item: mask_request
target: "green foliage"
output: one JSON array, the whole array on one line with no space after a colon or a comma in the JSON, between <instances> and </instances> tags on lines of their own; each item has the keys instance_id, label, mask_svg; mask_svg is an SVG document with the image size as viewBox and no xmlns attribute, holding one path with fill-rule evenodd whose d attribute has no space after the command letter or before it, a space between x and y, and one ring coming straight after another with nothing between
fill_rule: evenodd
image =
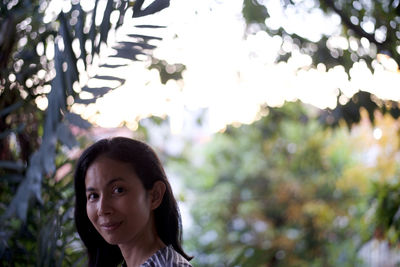
<instances>
[{"instance_id":1,"label":"green foliage","mask_svg":"<svg viewBox=\"0 0 400 267\"><path fill-rule=\"evenodd\" d=\"M282 26L276 29L269 26L264 19L273 14L268 11L273 1L262 1L244 0L242 10L243 16L249 25L255 23L259 24L258 28L266 31L271 35L281 36L284 41L276 61L287 61L291 56L293 52L306 54L312 57L314 67L320 63L324 64L328 69L341 64L348 74L355 62L365 62L373 71L380 61L378 54L385 59L389 58L395 61L392 71L398 72L400 63L400 36L399 32L400 18L400 5L399 1L384 0L380 1L358 1L346 0L338 1L326 0L310 1L306 0L292 1L279 1L284 11L288 11L287 16L291 14L302 14L323 13L326 19L330 18L334 15L340 19L336 34L322 34L318 41L310 40L296 32L290 32ZM336 126L342 118L350 126L360 120L360 106L365 108L369 111L370 119L374 121L374 111L388 112L395 118L399 118L399 102L382 100L365 92L361 92L344 105L337 100L337 108L324 114L324 124ZM338 45L336 41L340 36L342 45ZM258 12L262 12L266 16L261 16ZM337 20L332 20L333 25ZM356 88L362 90L367 88ZM356 98L360 98L359 103Z\"/></svg>"},{"instance_id":2,"label":"green foliage","mask_svg":"<svg viewBox=\"0 0 400 267\"><path fill-rule=\"evenodd\" d=\"M244 1L242 12L247 23L257 23L262 24L262 28L272 35L278 34L284 37L289 37L295 47L301 51L312 56L316 64L321 62L330 67L341 64L348 70L354 62L364 59L372 69L371 64L377 53L388 54L400 64L399 53L396 48L400 43L400 39L397 31L400 19L400 4L396 1L385 0L383 1L352 1L348 0L340 1L325 0L313 1L280 1L284 10L290 10L296 12L309 13L322 11L327 16L334 14L339 16L341 20L341 36L345 37L347 41L355 41L358 46L340 47L336 47L328 43L331 36L322 36L320 40L316 43L312 42L305 37L300 36L296 33L288 33L285 28L273 29L264 23L267 15L261 16L256 12L249 12L249 10L257 10L268 15L268 5L270 1ZM368 28L366 22L371 22L373 26Z\"/></svg>"},{"instance_id":3,"label":"green foliage","mask_svg":"<svg viewBox=\"0 0 400 267\"><path fill-rule=\"evenodd\" d=\"M178 80L182 79L182 73L186 68L187 67L182 64L170 64L165 61L166 60L161 60L153 59L153 61L149 68L150 69L157 69L159 73L162 84L166 84L169 79Z\"/></svg>"},{"instance_id":4,"label":"green foliage","mask_svg":"<svg viewBox=\"0 0 400 267\"><path fill-rule=\"evenodd\" d=\"M308 115L305 108L298 103L292 103L276 109L269 109L269 114L253 124L235 128L229 126L225 133L215 135L207 145L197 148L191 148L186 151L187 162L171 162L168 166L184 177L191 192L188 200L192 205L193 227L186 244L195 253L195 265L200 266L354 266L361 261L357 258L357 250L362 244L362 232L367 222L362 221L366 207L362 192L352 188L341 187L339 182L346 171L359 162L352 152L354 148L346 130L323 129L316 119Z\"/></svg>"},{"instance_id":5,"label":"green foliage","mask_svg":"<svg viewBox=\"0 0 400 267\"><path fill-rule=\"evenodd\" d=\"M33 0L0 1L0 179L0 213L2 223L0 227L0 266L71 266L85 263L81 259L82 249L75 233L72 217L73 198L72 193L72 180L70 172L63 177L56 177L65 165L74 163L67 161L65 154L79 145L72 130L87 129L92 125L77 114L71 113L71 107L73 103L86 104L93 103L113 88L102 87L98 88L81 87L81 79L95 63L95 58L99 56L101 44L107 44L108 34L122 25L127 9L133 9L133 18L149 15L161 10L169 5L169 1L157 0L143 8L144 1L108 0L103 11L99 11L99 0L94 1L92 10L83 10L79 1L63 1L63 9L50 0ZM134 60L138 54L145 54L142 50L155 48L146 42L156 37L130 34L137 42L125 42L117 44L115 57ZM126 81L118 77L97 75L89 78L116 82L121 85ZM85 91L93 95L92 99L81 99L78 92ZM121 66L105 64L100 67L112 69ZM112 23L110 15L114 12L118 20ZM156 25L141 25L152 29ZM40 101L45 101L46 105L39 105ZM55 182L56 178L64 178L59 182ZM75 41L79 46L72 46Z\"/></svg>"},{"instance_id":6,"label":"green foliage","mask_svg":"<svg viewBox=\"0 0 400 267\"><path fill-rule=\"evenodd\" d=\"M355 94L352 97L346 104L339 104L332 110L328 109L321 112L320 120L323 124L328 125L334 127L339 126L339 124L343 119L346 123L350 130L352 125L360 122L361 118L360 110L365 109L371 122L375 122L375 116L376 112L385 114L389 114L395 119L400 118L400 112L399 103L395 101L383 101L379 99L374 95L370 93L362 91L360 91Z\"/></svg>"},{"instance_id":7,"label":"green foliage","mask_svg":"<svg viewBox=\"0 0 400 267\"><path fill-rule=\"evenodd\" d=\"M43 204L35 203L28 211L26 223L14 217L3 222L2 229L6 229L3 233L8 235L8 241L1 251L1 260L2 266L28 265L31 266L74 266L84 266L85 260L82 254L82 245L76 233L73 218L73 211L74 195L71 162L64 157L62 166L68 167L69 170L61 180L57 182L53 179L44 179L42 184L43 188L42 198ZM3 182L0 188L13 188ZM9 198L12 194L7 193L2 196ZM1 209L3 214L5 207ZM10 200L5 201L1 203L6 203Z\"/></svg>"},{"instance_id":8,"label":"green foliage","mask_svg":"<svg viewBox=\"0 0 400 267\"><path fill-rule=\"evenodd\" d=\"M242 12L247 24L256 23L265 23L265 19L269 17L268 11L266 7L261 4L257 3L259 2L255 0L244 0L243 3L243 8Z\"/></svg>"},{"instance_id":9,"label":"green foliage","mask_svg":"<svg viewBox=\"0 0 400 267\"><path fill-rule=\"evenodd\" d=\"M398 182L393 184L387 183L374 183L374 197L372 198L376 204L375 221L377 229L382 233L380 234L385 234L389 241L393 244L398 244L400 240L400 199L399 191L400 189L400 183Z\"/></svg>"}]
</instances>

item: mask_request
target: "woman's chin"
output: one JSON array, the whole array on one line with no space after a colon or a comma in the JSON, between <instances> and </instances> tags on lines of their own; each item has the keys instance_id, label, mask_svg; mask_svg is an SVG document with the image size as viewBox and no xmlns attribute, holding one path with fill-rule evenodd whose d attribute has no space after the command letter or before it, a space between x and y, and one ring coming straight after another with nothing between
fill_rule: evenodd
<instances>
[{"instance_id":1,"label":"woman's chin","mask_svg":"<svg viewBox=\"0 0 400 267\"><path fill-rule=\"evenodd\" d=\"M102 236L105 241L111 245L116 245L122 242L121 237L114 235L107 234L103 234Z\"/></svg>"},{"instance_id":2,"label":"woman's chin","mask_svg":"<svg viewBox=\"0 0 400 267\"><path fill-rule=\"evenodd\" d=\"M118 245L120 243L118 239L111 237L103 237L106 242L111 245Z\"/></svg>"}]
</instances>

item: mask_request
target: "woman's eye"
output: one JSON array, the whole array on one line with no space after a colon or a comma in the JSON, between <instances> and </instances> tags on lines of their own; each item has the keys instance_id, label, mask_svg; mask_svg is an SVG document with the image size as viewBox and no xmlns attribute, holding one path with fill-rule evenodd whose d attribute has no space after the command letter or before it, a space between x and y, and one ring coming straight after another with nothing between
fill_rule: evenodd
<instances>
[{"instance_id":1,"label":"woman's eye","mask_svg":"<svg viewBox=\"0 0 400 267\"><path fill-rule=\"evenodd\" d=\"M93 193L91 193L87 195L87 199L91 201L95 200L97 198L97 194Z\"/></svg>"},{"instance_id":2,"label":"woman's eye","mask_svg":"<svg viewBox=\"0 0 400 267\"><path fill-rule=\"evenodd\" d=\"M124 192L125 190L121 187L117 187L113 189L115 190L113 192L117 194L120 194Z\"/></svg>"}]
</instances>

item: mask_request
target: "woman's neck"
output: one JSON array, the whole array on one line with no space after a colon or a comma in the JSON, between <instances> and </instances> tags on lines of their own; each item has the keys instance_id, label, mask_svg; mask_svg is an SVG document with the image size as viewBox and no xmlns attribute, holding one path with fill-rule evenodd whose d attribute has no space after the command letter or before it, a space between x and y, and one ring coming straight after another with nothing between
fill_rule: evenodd
<instances>
[{"instance_id":1,"label":"woman's neck","mask_svg":"<svg viewBox=\"0 0 400 267\"><path fill-rule=\"evenodd\" d=\"M143 235L138 239L133 242L125 244L118 244L126 264L129 267L138 267L146 261L150 257L155 253L162 248L166 246L156 233L156 230L154 226L149 233Z\"/></svg>"}]
</instances>

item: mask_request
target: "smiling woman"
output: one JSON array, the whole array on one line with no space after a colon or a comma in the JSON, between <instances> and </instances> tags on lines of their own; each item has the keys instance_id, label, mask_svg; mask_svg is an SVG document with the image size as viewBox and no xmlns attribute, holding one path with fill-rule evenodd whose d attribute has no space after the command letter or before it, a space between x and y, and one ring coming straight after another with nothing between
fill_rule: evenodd
<instances>
[{"instance_id":1,"label":"smiling woman","mask_svg":"<svg viewBox=\"0 0 400 267\"><path fill-rule=\"evenodd\" d=\"M104 139L97 142L85 150L78 161L75 174L75 190L76 194L75 219L77 230L88 251L89 266L117 266L121 265L130 267L139 266L191 266L188 261L192 258L185 254L181 246L181 239L182 231L180 214L173 193L162 166L155 152L147 145L141 142L127 138L118 137L111 139Z\"/></svg>"}]
</instances>

